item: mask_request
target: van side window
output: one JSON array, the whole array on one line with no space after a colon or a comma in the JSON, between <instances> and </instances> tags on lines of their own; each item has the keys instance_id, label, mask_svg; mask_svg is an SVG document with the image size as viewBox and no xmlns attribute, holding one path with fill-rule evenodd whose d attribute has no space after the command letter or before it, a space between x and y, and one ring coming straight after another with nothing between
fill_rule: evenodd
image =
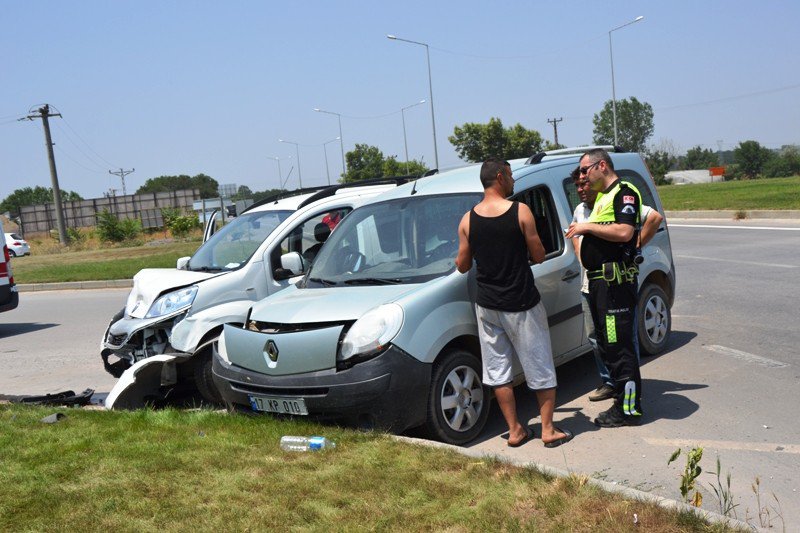
<instances>
[{"instance_id":1,"label":"van side window","mask_svg":"<svg viewBox=\"0 0 800 533\"><path fill-rule=\"evenodd\" d=\"M270 255L271 266L274 273L281 269L280 256L286 253L298 252L308 264L313 263L314 259L331 232L338 224L352 209L348 207L324 212L311 217L295 228L275 247Z\"/></svg>"},{"instance_id":2,"label":"van side window","mask_svg":"<svg viewBox=\"0 0 800 533\"><path fill-rule=\"evenodd\" d=\"M564 191L568 200L569 205L570 209L570 214L574 213L575 209L581 202L577 192L577 187L572 178L568 176L564 179L563 184Z\"/></svg>"},{"instance_id":3,"label":"van side window","mask_svg":"<svg viewBox=\"0 0 800 533\"><path fill-rule=\"evenodd\" d=\"M549 188L545 186L539 186L522 192L511 198L526 204L532 210L538 233L546 252L546 258L554 257L561 254L563 250L563 240L562 231L559 226L559 220Z\"/></svg>"}]
</instances>

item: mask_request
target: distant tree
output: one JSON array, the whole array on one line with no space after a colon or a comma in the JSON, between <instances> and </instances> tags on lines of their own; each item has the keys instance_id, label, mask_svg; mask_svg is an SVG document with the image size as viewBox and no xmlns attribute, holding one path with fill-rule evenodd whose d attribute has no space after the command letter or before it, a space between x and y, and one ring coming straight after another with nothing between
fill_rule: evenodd
<instances>
[{"instance_id":1,"label":"distant tree","mask_svg":"<svg viewBox=\"0 0 800 533\"><path fill-rule=\"evenodd\" d=\"M778 154L770 158L765 164L763 168L763 175L768 178L777 177L787 177L800 174L800 148L793 145L787 145L782 147Z\"/></svg>"},{"instance_id":2,"label":"distant tree","mask_svg":"<svg viewBox=\"0 0 800 533\"><path fill-rule=\"evenodd\" d=\"M703 149L698 145L688 150L684 159L683 160L682 168L688 170L695 170L706 169L711 167L718 166L719 162L718 154L709 149Z\"/></svg>"},{"instance_id":3,"label":"distant tree","mask_svg":"<svg viewBox=\"0 0 800 533\"><path fill-rule=\"evenodd\" d=\"M761 146L757 141L749 140L740 143L738 147L734 149L734 161L745 178L755 178L761 173L764 166L775 154L767 148Z\"/></svg>"},{"instance_id":4,"label":"distant tree","mask_svg":"<svg viewBox=\"0 0 800 533\"><path fill-rule=\"evenodd\" d=\"M415 160L407 161L409 162L398 161L396 156L390 156L383 161L383 177L402 176L408 175L415 176L420 176L429 170L422 162Z\"/></svg>"},{"instance_id":5,"label":"distant tree","mask_svg":"<svg viewBox=\"0 0 800 533\"><path fill-rule=\"evenodd\" d=\"M654 130L654 114L651 105L632 97L629 99L617 100L616 105L618 140L618 144L627 150L639 152L645 152L647 140L652 136ZM599 113L594 115L593 121L594 127L593 138L594 143L602 145L614 145L613 102L610 100L605 103L603 108Z\"/></svg>"},{"instance_id":6,"label":"distant tree","mask_svg":"<svg viewBox=\"0 0 800 533\"><path fill-rule=\"evenodd\" d=\"M542 150L543 140L539 132L535 130L528 130L519 123L509 128L504 128L501 119L492 117L487 124L469 123L454 127L454 133L447 138L455 148L461 159L470 162L479 162L490 158L509 159L528 157Z\"/></svg>"},{"instance_id":7,"label":"distant tree","mask_svg":"<svg viewBox=\"0 0 800 533\"><path fill-rule=\"evenodd\" d=\"M254 192L249 196L254 202L258 202L264 199L274 196L278 194L288 192L284 189L266 189L268 190Z\"/></svg>"},{"instance_id":8,"label":"distant tree","mask_svg":"<svg viewBox=\"0 0 800 533\"><path fill-rule=\"evenodd\" d=\"M676 158L665 150L655 150L647 153L646 156L646 162L657 186L671 183L670 179L666 178L666 174L676 166Z\"/></svg>"},{"instance_id":9,"label":"distant tree","mask_svg":"<svg viewBox=\"0 0 800 533\"><path fill-rule=\"evenodd\" d=\"M251 189L246 185L238 186L237 192L230 198L234 201L252 198L253 193Z\"/></svg>"},{"instance_id":10,"label":"distant tree","mask_svg":"<svg viewBox=\"0 0 800 533\"><path fill-rule=\"evenodd\" d=\"M12 217L18 217L21 207L25 206L38 205L49 203L53 203L53 193L52 188L48 188L37 186L33 188L29 187L17 189L13 192L0 203L0 212L9 212ZM61 195L62 201L67 201L84 200L77 192L65 190L61 190Z\"/></svg>"},{"instance_id":11,"label":"distant tree","mask_svg":"<svg viewBox=\"0 0 800 533\"><path fill-rule=\"evenodd\" d=\"M346 183L381 177L383 172L384 155L378 147L357 143L354 150L347 152L345 155L347 166L347 172L339 181L342 183Z\"/></svg>"},{"instance_id":12,"label":"distant tree","mask_svg":"<svg viewBox=\"0 0 800 533\"><path fill-rule=\"evenodd\" d=\"M218 192L219 186L218 182L209 176L201 173L193 177L187 175L169 176L161 176L149 179L136 191L136 194L162 192L166 192L189 189L199 189L201 198L213 198L218 197Z\"/></svg>"}]
</instances>

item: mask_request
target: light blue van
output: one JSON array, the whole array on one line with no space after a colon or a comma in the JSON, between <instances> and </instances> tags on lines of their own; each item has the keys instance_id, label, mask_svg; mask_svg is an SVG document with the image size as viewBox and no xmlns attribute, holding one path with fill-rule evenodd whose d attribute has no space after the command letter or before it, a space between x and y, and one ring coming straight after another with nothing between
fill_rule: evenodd
<instances>
[{"instance_id":1,"label":"light blue van","mask_svg":"<svg viewBox=\"0 0 800 533\"><path fill-rule=\"evenodd\" d=\"M456 272L457 227L462 215L480 201L483 191L479 178L479 164L419 179L375 197L351 213L325 243L309 273L298 284L254 304L243 325L226 325L212 363L213 378L229 409L312 416L398 432L423 425L434 438L457 445L475 438L485 426L492 393L481 384L481 364L474 305L474 269L465 275ZM571 244L565 241L562 229L568 226L578 197L569 174L577 165L580 152L554 153L511 162L516 182L514 198L530 206L547 253L544 263L531 267L548 314L555 364L563 363L591 350L584 331L580 289L580 266ZM640 274L639 332L643 351L661 351L667 343L675 280L666 222L645 249ZM645 203L663 213L653 182L640 155L629 153L611 153L618 174L638 187ZM522 383L522 371L517 363L515 372Z\"/></svg>"}]
</instances>

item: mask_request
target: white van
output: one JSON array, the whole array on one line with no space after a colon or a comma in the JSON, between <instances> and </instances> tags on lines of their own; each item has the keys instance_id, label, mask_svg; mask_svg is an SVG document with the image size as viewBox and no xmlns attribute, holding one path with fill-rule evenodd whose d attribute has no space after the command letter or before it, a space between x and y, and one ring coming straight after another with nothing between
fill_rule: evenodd
<instances>
[{"instance_id":1,"label":"white van","mask_svg":"<svg viewBox=\"0 0 800 533\"><path fill-rule=\"evenodd\" d=\"M229 410L311 416L348 422L361 427L378 427L397 432L423 425L434 438L457 445L470 441L482 431L488 415L491 391L482 386L480 351L474 305L476 288L474 273L458 274L454 262L458 248L457 229L461 216L481 200L480 164L421 179L387 192L354 211L331 237L303 281L254 305L245 322L226 325L213 361L213 376ZM546 253L545 261L531 267L548 316L553 355L558 365L591 350L583 325L580 264L562 229L568 227L578 200L571 174L585 148L569 153L541 154L526 161L512 161L516 199L530 206ZM674 298L675 276L666 222L643 251L637 316L642 353L656 353L665 349L670 333L670 309ZM637 185L645 204L664 213L652 179L639 153L611 153L618 176ZM517 384L523 380L518 362L514 365Z\"/></svg>"},{"instance_id":2,"label":"white van","mask_svg":"<svg viewBox=\"0 0 800 533\"><path fill-rule=\"evenodd\" d=\"M323 242L342 218L368 198L404 182L406 178L390 178L300 191L254 204L214 234L212 220L206 229L206 240L193 256L178 259L177 268L145 269L136 274L125 308L113 317L101 341L101 355L106 370L120 379L105 401L108 408L134 408L163 398L177 388L196 388L207 402L219 402L220 398L211 377L211 350L226 323L243 323L246 315L253 303L287 287L301 279ZM296 251L297 259L289 265L281 265L281 254Z\"/></svg>"},{"instance_id":3,"label":"white van","mask_svg":"<svg viewBox=\"0 0 800 533\"><path fill-rule=\"evenodd\" d=\"M5 242L3 242L2 251L0 255L0 312L7 311L14 309L18 306L18 295L17 288L15 284L11 267L11 254ZM0 222L0 233L3 232L2 222Z\"/></svg>"}]
</instances>

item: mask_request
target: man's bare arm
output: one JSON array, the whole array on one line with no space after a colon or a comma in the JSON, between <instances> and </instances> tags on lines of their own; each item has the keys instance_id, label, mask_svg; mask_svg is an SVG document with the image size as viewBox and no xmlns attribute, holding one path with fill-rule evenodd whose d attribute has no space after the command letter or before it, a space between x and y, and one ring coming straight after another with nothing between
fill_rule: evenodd
<instances>
[{"instance_id":1,"label":"man's bare arm","mask_svg":"<svg viewBox=\"0 0 800 533\"><path fill-rule=\"evenodd\" d=\"M468 239L469 229L469 212L463 216L458 228L459 245L458 252L456 259L456 266L459 272L464 273L471 269L473 258L472 252L470 248Z\"/></svg>"},{"instance_id":2,"label":"man's bare arm","mask_svg":"<svg viewBox=\"0 0 800 533\"><path fill-rule=\"evenodd\" d=\"M530 257L533 263L542 263L545 258L546 252L537 231L533 215L529 208L526 204L520 203L518 214L519 221L529 252Z\"/></svg>"},{"instance_id":3,"label":"man's bare arm","mask_svg":"<svg viewBox=\"0 0 800 533\"><path fill-rule=\"evenodd\" d=\"M587 222L583 223L575 223L571 224L566 235L567 239L580 235L591 235L612 242L625 242L630 241L634 233L634 226L620 223L602 224Z\"/></svg>"},{"instance_id":4,"label":"man's bare arm","mask_svg":"<svg viewBox=\"0 0 800 533\"><path fill-rule=\"evenodd\" d=\"M653 238L664 219L660 213L654 209L651 209L641 229L639 239L639 247L643 247Z\"/></svg>"}]
</instances>

